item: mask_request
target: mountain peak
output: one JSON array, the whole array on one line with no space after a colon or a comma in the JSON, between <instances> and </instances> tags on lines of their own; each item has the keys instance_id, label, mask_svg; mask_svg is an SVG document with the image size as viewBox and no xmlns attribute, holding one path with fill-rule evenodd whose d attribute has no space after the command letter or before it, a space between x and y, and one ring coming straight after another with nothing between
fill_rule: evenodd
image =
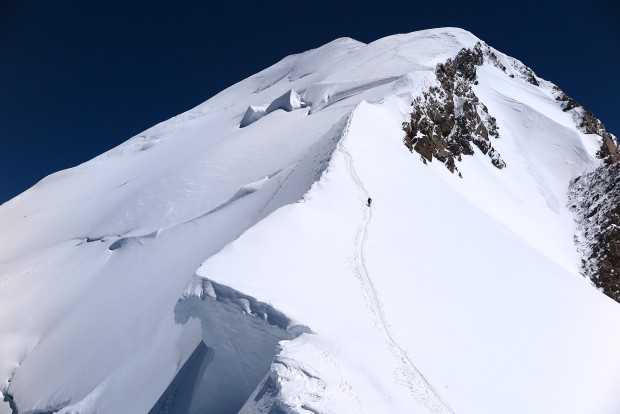
<instances>
[{"instance_id":1,"label":"mountain peak","mask_svg":"<svg viewBox=\"0 0 620 414\"><path fill-rule=\"evenodd\" d=\"M312 50L291 56L226 89L195 108L152 127L102 155L75 168L52 175L0 209L0 376L5 403L0 403L0 412L161 413L417 412L422 413L616 413L620 407L619 338L614 327L620 326L618 299L617 204L618 149L614 138L596 117L521 62L498 51L463 29L441 28L391 36L366 44L344 37Z\"/></svg>"}]
</instances>

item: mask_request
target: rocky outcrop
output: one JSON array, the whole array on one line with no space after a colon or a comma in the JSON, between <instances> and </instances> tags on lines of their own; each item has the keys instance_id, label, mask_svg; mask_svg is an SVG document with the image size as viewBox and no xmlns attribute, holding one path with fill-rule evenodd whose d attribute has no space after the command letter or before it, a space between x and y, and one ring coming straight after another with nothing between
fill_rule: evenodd
<instances>
[{"instance_id":1,"label":"rocky outcrop","mask_svg":"<svg viewBox=\"0 0 620 414\"><path fill-rule=\"evenodd\" d=\"M572 182L569 189L569 207L575 213L578 230L575 240L582 257L581 269L584 276L590 279L594 285L616 301L620 302L620 164L615 163L610 165L602 165L594 171L583 175Z\"/></svg>"},{"instance_id":2,"label":"rocky outcrop","mask_svg":"<svg viewBox=\"0 0 620 414\"><path fill-rule=\"evenodd\" d=\"M477 84L476 75L476 67L482 65L489 48L479 43L472 49L463 48L455 58L437 66L436 73L439 86L433 86L414 100L411 121L403 124L405 134L404 143L411 152L416 151L425 163L436 159L445 164L451 172L459 171L455 163L462 160L462 155L474 155L472 144L489 157L494 166L502 170L506 165L492 145L490 138L499 138L498 128L494 117L490 115L488 109L478 98L471 86Z\"/></svg>"},{"instance_id":3,"label":"rocky outcrop","mask_svg":"<svg viewBox=\"0 0 620 414\"><path fill-rule=\"evenodd\" d=\"M557 100L561 103L562 109L566 112L571 112L576 125L581 132L588 134L595 134L601 137L602 140L601 145L597 153L597 157L603 160L605 164L611 164L620 162L620 152L618 148L616 137L612 134L607 132L602 122L598 119L589 111L582 106L574 99L570 97L554 85L553 90Z\"/></svg>"},{"instance_id":4,"label":"rocky outcrop","mask_svg":"<svg viewBox=\"0 0 620 414\"><path fill-rule=\"evenodd\" d=\"M581 265L582 274L609 297L620 303L620 154L615 136L606 130L602 122L575 100L567 95L554 85L553 90L564 111L571 112L577 128L584 133L598 135L601 139L601 144L596 156L603 161L603 165L594 170L575 179L569 187L569 206L576 216L577 230L575 241L582 258Z\"/></svg>"}]
</instances>

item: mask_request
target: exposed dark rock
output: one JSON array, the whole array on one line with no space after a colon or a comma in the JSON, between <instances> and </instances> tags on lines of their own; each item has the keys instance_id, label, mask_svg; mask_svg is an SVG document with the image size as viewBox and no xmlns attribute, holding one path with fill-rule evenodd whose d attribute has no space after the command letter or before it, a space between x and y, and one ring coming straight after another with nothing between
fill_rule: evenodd
<instances>
[{"instance_id":1,"label":"exposed dark rock","mask_svg":"<svg viewBox=\"0 0 620 414\"><path fill-rule=\"evenodd\" d=\"M511 58L508 58L507 62L517 73L517 77L535 86L540 86L538 79L531 69L520 62ZM508 69L501 61L495 52L488 45L475 46L479 47L484 57L485 62L487 62L499 69L505 73L508 73ZM515 78L514 73L510 73L509 78Z\"/></svg>"},{"instance_id":2,"label":"exposed dark rock","mask_svg":"<svg viewBox=\"0 0 620 414\"><path fill-rule=\"evenodd\" d=\"M556 100L561 102L562 109L566 112L581 106L576 100L570 97L563 92L556 86L555 87L555 84L553 89L557 92L556 99Z\"/></svg>"},{"instance_id":3,"label":"exposed dark rock","mask_svg":"<svg viewBox=\"0 0 620 414\"><path fill-rule=\"evenodd\" d=\"M599 150L596 154L598 158L603 159L606 164L614 164L620 162L620 154L618 146L617 141L613 135L605 131L601 135L603 141Z\"/></svg>"},{"instance_id":4,"label":"exposed dark rock","mask_svg":"<svg viewBox=\"0 0 620 414\"><path fill-rule=\"evenodd\" d=\"M616 139L612 134L606 131L604 126L601 121L596 118L591 112L583 108L581 110L581 120L579 127L584 133L599 135L602 139L601 147L597 153L597 157L603 160L607 164L612 164L620 162L620 155Z\"/></svg>"},{"instance_id":5,"label":"exposed dark rock","mask_svg":"<svg viewBox=\"0 0 620 414\"><path fill-rule=\"evenodd\" d=\"M605 163L594 171L577 178L569 185L569 207L575 213L578 230L575 241L582 258L581 268L582 274L607 295L620 303L620 163L620 157L616 137L605 130L603 123L577 101L566 94L553 84L552 91L565 112L571 112L576 126L581 132L601 136L601 145L596 156Z\"/></svg>"},{"instance_id":6,"label":"exposed dark rock","mask_svg":"<svg viewBox=\"0 0 620 414\"><path fill-rule=\"evenodd\" d=\"M507 69L500 61L496 54L489 48L487 48L485 55L487 59L487 61L504 72L505 74ZM510 75L510 76L514 78L514 75Z\"/></svg>"},{"instance_id":7,"label":"exposed dark rock","mask_svg":"<svg viewBox=\"0 0 620 414\"><path fill-rule=\"evenodd\" d=\"M607 132L602 122L598 119L589 111L582 106L574 99L570 97L563 92L556 86L553 87L556 95L556 100L560 102L563 110L566 112L572 112L576 125L581 132L589 134L595 134L600 136L602 140L601 145L596 156L601 159L607 164L611 164L620 162L620 152L617 144L617 140L613 134Z\"/></svg>"},{"instance_id":8,"label":"exposed dark rock","mask_svg":"<svg viewBox=\"0 0 620 414\"><path fill-rule=\"evenodd\" d=\"M578 229L578 234L575 238L579 250L582 256L581 272L607 295L620 303L620 164L602 165L594 171L583 175L572 182L569 189L569 205L571 210L575 212Z\"/></svg>"},{"instance_id":9,"label":"exposed dark rock","mask_svg":"<svg viewBox=\"0 0 620 414\"><path fill-rule=\"evenodd\" d=\"M537 78L534 73L530 68L523 65L519 65L517 68L526 81L531 84L535 86L540 86L540 84L537 79Z\"/></svg>"},{"instance_id":10,"label":"exposed dark rock","mask_svg":"<svg viewBox=\"0 0 620 414\"><path fill-rule=\"evenodd\" d=\"M414 101L411 121L403 124L405 134L404 143L410 151L419 153L424 161L430 161L434 158L445 164L451 172L459 171L455 163L461 160L461 155L474 155L472 143L491 159L492 164L500 169L506 166L500 155L492 146L490 137L499 138L498 128L494 117L490 115L486 106L479 101L472 88L472 84L476 83L476 67L482 65L484 61L483 46L479 43L472 49L462 49L455 58L437 66L436 73L440 85L431 87Z\"/></svg>"}]
</instances>

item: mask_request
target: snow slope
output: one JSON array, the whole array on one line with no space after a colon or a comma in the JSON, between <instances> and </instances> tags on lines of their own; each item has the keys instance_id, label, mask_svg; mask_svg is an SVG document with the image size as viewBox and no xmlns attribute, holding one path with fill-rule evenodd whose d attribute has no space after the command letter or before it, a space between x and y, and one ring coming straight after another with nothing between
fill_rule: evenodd
<instances>
[{"instance_id":1,"label":"snow slope","mask_svg":"<svg viewBox=\"0 0 620 414\"><path fill-rule=\"evenodd\" d=\"M573 216L566 207L569 182L598 165L599 136L582 133L570 113L563 111L550 82L528 83L516 61L496 51L507 72L488 61L478 68L474 92L497 120L499 138L492 141L507 167L499 170L478 150L457 164L463 179L437 161L424 163L403 144L402 123L408 121L412 100L437 82L435 68L480 41L462 29L443 28L387 37L367 45L345 38L284 60L218 94L192 110L157 125L91 161L50 176L0 208L0 380L7 402L0 402L0 412L123 413L273 412L358 413L617 413L620 409L620 307L580 277Z\"/></svg>"}]
</instances>

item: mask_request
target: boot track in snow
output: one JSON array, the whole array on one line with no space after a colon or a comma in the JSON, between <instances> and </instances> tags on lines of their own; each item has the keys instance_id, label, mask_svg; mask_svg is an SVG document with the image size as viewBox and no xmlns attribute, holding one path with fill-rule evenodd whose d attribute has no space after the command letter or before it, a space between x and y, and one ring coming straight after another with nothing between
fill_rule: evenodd
<instances>
[{"instance_id":1,"label":"boot track in snow","mask_svg":"<svg viewBox=\"0 0 620 414\"><path fill-rule=\"evenodd\" d=\"M391 351L399 363L402 376L402 381L416 399L433 413L454 413L452 409L442 400L437 392L415 366L407 354L393 338L374 284L370 276L366 262L365 249L369 234L369 229L373 214L373 207L363 204L364 218L355 239L356 243L355 268L356 277L360 280L362 290L369 307L377 322L379 328L383 333ZM337 148L345 157L349 174L355 184L363 196L362 201L370 198L369 194L355 169L352 156L344 145L344 141L347 136L356 110L359 104L350 113L338 144Z\"/></svg>"}]
</instances>

